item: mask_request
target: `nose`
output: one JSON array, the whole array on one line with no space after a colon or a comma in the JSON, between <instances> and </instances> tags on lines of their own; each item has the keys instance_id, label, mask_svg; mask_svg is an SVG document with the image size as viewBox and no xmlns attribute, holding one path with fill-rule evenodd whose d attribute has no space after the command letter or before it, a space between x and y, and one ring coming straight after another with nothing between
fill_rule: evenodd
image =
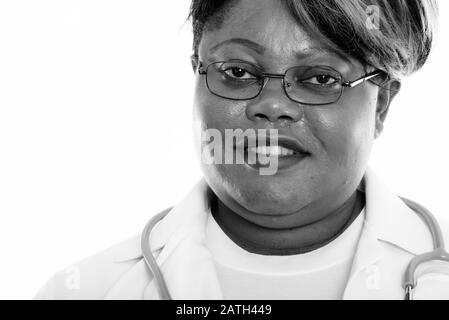
<instances>
[{"instance_id":1,"label":"nose","mask_svg":"<svg viewBox=\"0 0 449 320\"><path fill-rule=\"evenodd\" d=\"M304 110L302 105L289 99L278 81L269 81L272 85L266 84L259 96L248 105L246 109L246 113L248 118L253 121L267 121L275 123L293 123L297 122L302 118ZM269 80L275 80L274 78Z\"/></svg>"}]
</instances>

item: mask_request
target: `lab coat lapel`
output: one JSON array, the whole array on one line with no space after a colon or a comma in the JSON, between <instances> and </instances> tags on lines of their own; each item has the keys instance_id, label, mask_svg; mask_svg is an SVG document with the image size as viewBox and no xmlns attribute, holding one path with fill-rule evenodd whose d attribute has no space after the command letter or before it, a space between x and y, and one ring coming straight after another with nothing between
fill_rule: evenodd
<instances>
[{"instance_id":1,"label":"lab coat lapel","mask_svg":"<svg viewBox=\"0 0 449 320\"><path fill-rule=\"evenodd\" d=\"M344 294L344 299L397 299L403 297L402 280L403 273L408 263L413 256L433 249L430 233L426 226L414 212L406 206L404 202L384 185L369 167L363 179L362 187L366 195L366 204L365 209L366 217L361 235L354 258L350 274ZM386 243L393 244L388 251L385 246Z\"/></svg>"},{"instance_id":2,"label":"lab coat lapel","mask_svg":"<svg viewBox=\"0 0 449 320\"><path fill-rule=\"evenodd\" d=\"M353 261L348 281L344 292L343 299L361 299L369 297L373 299L379 294L378 288L379 286L379 269L375 266L383 258L383 251L380 244L376 238L374 232L368 223L365 221Z\"/></svg>"},{"instance_id":3,"label":"lab coat lapel","mask_svg":"<svg viewBox=\"0 0 449 320\"><path fill-rule=\"evenodd\" d=\"M222 294L212 256L205 243L206 228L211 192L205 181L201 180L185 198L155 227L150 236L150 245L153 252L158 253L156 260L166 281L168 289L173 299L222 299ZM154 299L158 298L156 283L152 281L146 289L144 295L144 299Z\"/></svg>"},{"instance_id":4,"label":"lab coat lapel","mask_svg":"<svg viewBox=\"0 0 449 320\"><path fill-rule=\"evenodd\" d=\"M201 179L192 189L151 231L149 242L153 254L163 275L170 293L173 299L222 299L222 294L212 256L205 243L205 237L207 220L211 195L211 191L205 181ZM134 263L129 270L125 272L103 298L107 299L144 299L151 300L160 299L157 284L147 267L140 248L140 235L118 247L114 259L114 263Z\"/></svg>"},{"instance_id":5,"label":"lab coat lapel","mask_svg":"<svg viewBox=\"0 0 449 320\"><path fill-rule=\"evenodd\" d=\"M367 221L373 228L378 239L391 243L415 255L432 250L433 246L432 238L428 228L418 215L411 209L395 194L385 185L382 182L372 170L368 169L364 179L366 194L366 199Z\"/></svg>"}]
</instances>

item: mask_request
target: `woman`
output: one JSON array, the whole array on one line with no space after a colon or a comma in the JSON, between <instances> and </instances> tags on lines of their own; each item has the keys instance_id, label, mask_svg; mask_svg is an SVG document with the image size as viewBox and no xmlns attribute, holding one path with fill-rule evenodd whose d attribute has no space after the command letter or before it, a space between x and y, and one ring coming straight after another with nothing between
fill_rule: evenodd
<instances>
[{"instance_id":1,"label":"woman","mask_svg":"<svg viewBox=\"0 0 449 320\"><path fill-rule=\"evenodd\" d=\"M374 139L380 136L391 104L401 85L400 79L420 69L426 61L431 47L436 6L433 0L397 0L309 1L303 0L223 1L193 0L190 15L193 23L194 37L192 64L196 79L194 116L201 133L202 168L205 176L178 205L160 215L145 230L142 245L140 235L85 260L55 275L39 293L37 298L75 299L156 299L170 297L176 299L404 299L403 276L412 258L433 249L432 238L428 228L414 211L385 187L367 166ZM449 277L431 272L420 279L419 289L414 292L416 298L449 298ZM439 221L446 238L449 231L448 223Z\"/></svg>"}]
</instances>

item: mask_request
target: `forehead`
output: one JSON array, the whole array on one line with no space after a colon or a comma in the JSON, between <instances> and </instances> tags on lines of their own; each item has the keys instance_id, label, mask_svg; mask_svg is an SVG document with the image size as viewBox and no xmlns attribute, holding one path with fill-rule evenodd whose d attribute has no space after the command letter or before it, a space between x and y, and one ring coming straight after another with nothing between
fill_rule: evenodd
<instances>
[{"instance_id":1,"label":"forehead","mask_svg":"<svg viewBox=\"0 0 449 320\"><path fill-rule=\"evenodd\" d=\"M240 0L231 7L225 17L220 27L215 29L205 31L200 46L200 53L209 54L208 50L216 44L232 38L240 38L249 39L261 45L266 49L264 54L279 57L289 57L301 52L307 52L310 48L325 47L319 40L313 38L300 26L281 1L275 0Z\"/></svg>"}]
</instances>

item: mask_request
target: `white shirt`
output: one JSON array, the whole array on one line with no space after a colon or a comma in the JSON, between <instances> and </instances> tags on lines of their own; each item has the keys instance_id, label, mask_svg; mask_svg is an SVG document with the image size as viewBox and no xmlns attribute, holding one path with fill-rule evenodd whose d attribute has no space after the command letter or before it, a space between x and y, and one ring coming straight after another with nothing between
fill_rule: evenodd
<instances>
[{"instance_id":1,"label":"white shirt","mask_svg":"<svg viewBox=\"0 0 449 320\"><path fill-rule=\"evenodd\" d=\"M286 256L264 255L250 253L236 244L224 233L211 214L209 214L206 233L206 244L212 253L224 299L293 299L297 300L318 299L342 299L344 291L349 275L353 259L362 229L365 216L364 209L344 232L331 242L322 247L307 253Z\"/></svg>"}]
</instances>

